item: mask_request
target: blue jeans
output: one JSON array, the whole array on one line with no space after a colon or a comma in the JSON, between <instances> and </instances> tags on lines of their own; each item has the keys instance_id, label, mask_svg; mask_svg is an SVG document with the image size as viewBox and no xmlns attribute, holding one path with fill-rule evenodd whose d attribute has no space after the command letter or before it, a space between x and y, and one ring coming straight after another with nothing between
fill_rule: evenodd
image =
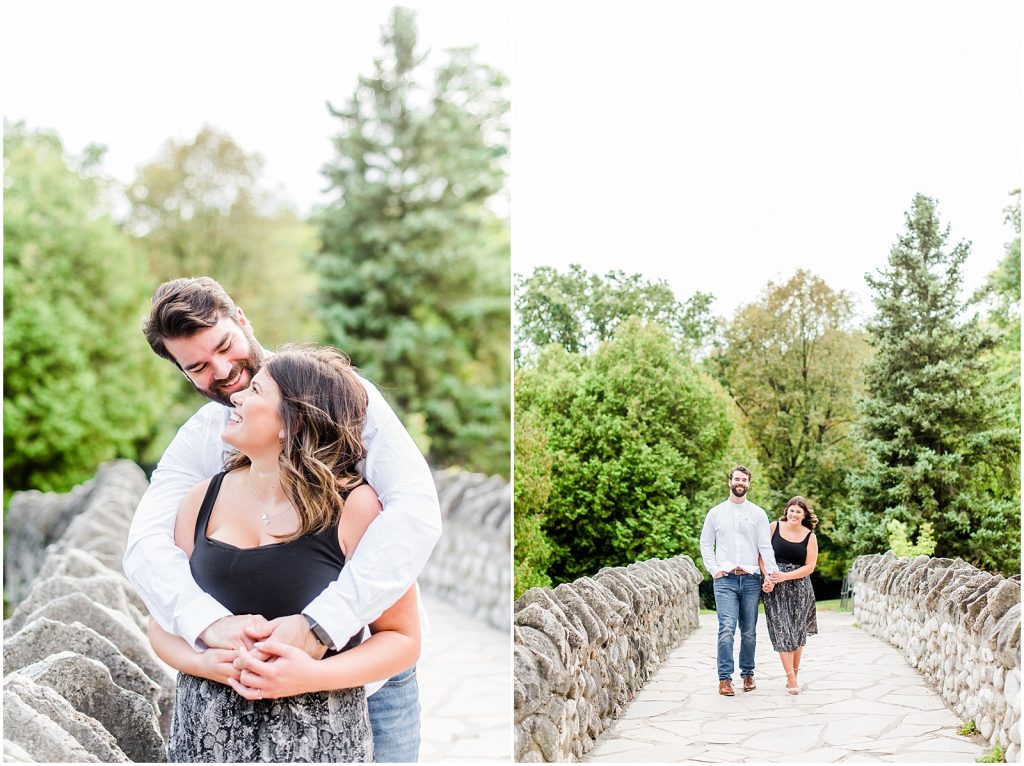
<instances>
[{"instance_id":1,"label":"blue jeans","mask_svg":"<svg viewBox=\"0 0 1024 766\"><path fill-rule=\"evenodd\" d=\"M415 666L393 677L379 690L368 698L369 715L374 744L374 762L417 762L420 742L420 708Z\"/></svg>"},{"instance_id":2,"label":"blue jeans","mask_svg":"<svg viewBox=\"0 0 1024 766\"><path fill-rule=\"evenodd\" d=\"M739 661L741 676L753 676L756 644L756 625L758 614L758 602L761 591L761 575L729 573L713 581L719 627L717 647L718 676L720 680L727 679L731 680L734 669L733 653L735 632L738 623L741 636Z\"/></svg>"}]
</instances>

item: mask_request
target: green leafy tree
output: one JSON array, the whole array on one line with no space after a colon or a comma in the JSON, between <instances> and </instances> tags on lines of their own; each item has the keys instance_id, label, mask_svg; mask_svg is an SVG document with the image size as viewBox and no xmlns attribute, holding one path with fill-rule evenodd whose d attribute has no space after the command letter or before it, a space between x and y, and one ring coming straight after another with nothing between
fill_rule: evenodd
<instances>
[{"instance_id":1,"label":"green leafy tree","mask_svg":"<svg viewBox=\"0 0 1024 766\"><path fill-rule=\"evenodd\" d=\"M155 160L141 168L126 192L131 205L127 228L138 236L156 283L183 276L209 275L218 280L244 310L262 342L272 347L284 341L314 340L321 331L314 313L316 277L311 258L318 244L316 228L302 221L291 209L264 187L262 158L242 150L228 135L206 126L189 142L168 141Z\"/></svg>"},{"instance_id":2,"label":"green leafy tree","mask_svg":"<svg viewBox=\"0 0 1024 766\"><path fill-rule=\"evenodd\" d=\"M514 529L514 593L516 599L531 587L550 587L552 582L547 573L553 549L543 530L544 511L551 494L551 456L541 425L535 415L528 413L519 413L515 422Z\"/></svg>"},{"instance_id":3,"label":"green leafy tree","mask_svg":"<svg viewBox=\"0 0 1024 766\"><path fill-rule=\"evenodd\" d=\"M1020 206L1020 189L1011 192L1014 201L1004 209L1006 222L1013 227L1016 237L1006 244L1004 257L997 268L989 275L985 285L974 297L975 302L988 308L988 319L999 340L992 352L992 370L995 390L1004 394L1002 398L1010 418L1019 425L1020 421L1021 337L1020 310L1021 289L1020 248L1021 215Z\"/></svg>"},{"instance_id":4,"label":"green leafy tree","mask_svg":"<svg viewBox=\"0 0 1024 766\"><path fill-rule=\"evenodd\" d=\"M522 366L517 373L516 418L531 418L542 427L551 461L551 489L544 509L543 530L555 547L548 573L556 583L595 573L601 566L618 566L653 557L666 557L685 552L699 561L699 535L707 510L725 496L726 457L732 426L722 400L665 328L634 318L624 322L591 355L573 354L556 345L539 352L535 366Z\"/></svg>"},{"instance_id":5,"label":"green leafy tree","mask_svg":"<svg viewBox=\"0 0 1024 766\"><path fill-rule=\"evenodd\" d=\"M15 490L65 491L92 475L100 462L119 457L137 459L148 445L169 398L169 377L146 345L138 326L149 298L150 278L133 242L117 228L99 202L100 185L95 171L69 166L58 136L5 124L4 153L4 496Z\"/></svg>"},{"instance_id":6,"label":"green leafy tree","mask_svg":"<svg viewBox=\"0 0 1024 766\"><path fill-rule=\"evenodd\" d=\"M848 292L832 290L820 277L802 269L784 283L769 282L757 301L741 307L724 329L722 343L708 362L732 397L743 416L744 427L751 436L771 491L767 495L769 514L780 511L788 499L798 494L812 498L822 523L818 530L821 553L819 575L829 579L841 579L847 568L844 552L830 540L834 510L845 506L849 496L848 477L853 466L862 462L851 427L857 416L856 401L863 387L861 369L870 349L855 322L854 302Z\"/></svg>"},{"instance_id":7,"label":"green leafy tree","mask_svg":"<svg viewBox=\"0 0 1024 766\"><path fill-rule=\"evenodd\" d=\"M907 525L896 519L890 519L886 526L889 536L889 548L897 557L915 557L920 555L931 556L934 552L936 543L933 536L934 530L930 522L924 522L920 525L917 542L911 543L909 537Z\"/></svg>"},{"instance_id":8,"label":"green leafy tree","mask_svg":"<svg viewBox=\"0 0 1024 766\"><path fill-rule=\"evenodd\" d=\"M509 233L507 221L494 211L503 198L508 145L506 77L475 60L470 50L451 50L429 87L423 85L426 58L417 51L414 14L398 7L382 37L385 54L375 60L373 76L363 77L345 108L331 110L342 126L334 141L338 157L324 170L334 199L319 218L323 247L319 257L321 315L329 341L346 350L365 373L387 391L407 424L422 423L432 462L509 475Z\"/></svg>"},{"instance_id":9,"label":"green leafy tree","mask_svg":"<svg viewBox=\"0 0 1024 766\"><path fill-rule=\"evenodd\" d=\"M905 524L911 533L927 521L934 527L937 556L958 556L980 567L1011 573L1019 571L1020 553L1019 456L1019 423L1009 423L990 385L990 366L985 352L994 344L975 316L966 319L959 296L962 266L970 251L968 242L947 248L949 229L941 226L934 200L918 194L906 216L906 228L890 252L887 268L866 278L874 294L876 313L868 327L875 355L867 366L862 428L867 462L854 476L854 505L842 531L854 553L886 550L886 526L893 518Z\"/></svg>"},{"instance_id":10,"label":"green leafy tree","mask_svg":"<svg viewBox=\"0 0 1024 766\"><path fill-rule=\"evenodd\" d=\"M551 267L537 267L529 277L516 276L516 359L533 353L549 344L558 344L571 353L586 353L610 338L617 325L632 317L657 322L692 348L701 346L714 330L714 320L710 312L712 295L698 292L684 302L679 302L668 284L662 280L651 282L636 274L613 271L602 276L587 273L579 264L572 264L564 274Z\"/></svg>"}]
</instances>

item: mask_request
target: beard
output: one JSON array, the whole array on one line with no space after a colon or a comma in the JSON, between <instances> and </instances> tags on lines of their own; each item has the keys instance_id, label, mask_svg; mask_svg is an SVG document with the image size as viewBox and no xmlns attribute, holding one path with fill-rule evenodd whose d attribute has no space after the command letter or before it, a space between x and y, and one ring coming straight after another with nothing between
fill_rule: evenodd
<instances>
[{"instance_id":1,"label":"beard","mask_svg":"<svg viewBox=\"0 0 1024 766\"><path fill-rule=\"evenodd\" d=\"M739 497L744 497L747 492L747 488L742 486L738 486L734 485L731 489L734 496Z\"/></svg>"},{"instance_id":2,"label":"beard","mask_svg":"<svg viewBox=\"0 0 1024 766\"><path fill-rule=\"evenodd\" d=\"M242 328L249 344L250 352L246 358L234 364L228 377L219 381L215 380L210 389L204 389L192 383L194 390L206 398L229 407L233 407L230 398L231 392L224 390L224 384L233 381L237 381L242 372L248 372L250 381L263 365L264 359L261 347L255 340L248 328Z\"/></svg>"}]
</instances>

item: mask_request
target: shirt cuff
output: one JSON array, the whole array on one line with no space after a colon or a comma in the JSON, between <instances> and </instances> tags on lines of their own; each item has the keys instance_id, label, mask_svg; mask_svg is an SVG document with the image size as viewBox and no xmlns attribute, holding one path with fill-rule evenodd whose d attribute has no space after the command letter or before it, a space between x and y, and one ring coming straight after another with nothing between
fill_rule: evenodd
<instances>
[{"instance_id":1,"label":"shirt cuff","mask_svg":"<svg viewBox=\"0 0 1024 766\"><path fill-rule=\"evenodd\" d=\"M210 597L208 601L192 605L186 612L178 618L178 626L181 631L181 636L197 651L205 651L208 647L198 636L216 621L226 616L231 616L231 612Z\"/></svg>"},{"instance_id":2,"label":"shirt cuff","mask_svg":"<svg viewBox=\"0 0 1024 766\"><path fill-rule=\"evenodd\" d=\"M351 625L358 625L355 615L336 598L332 597L327 589L304 609L301 613L311 617L326 631L332 642L331 649L338 651L355 635L362 631L362 625L350 630ZM324 609L324 598L329 599L330 606Z\"/></svg>"}]
</instances>

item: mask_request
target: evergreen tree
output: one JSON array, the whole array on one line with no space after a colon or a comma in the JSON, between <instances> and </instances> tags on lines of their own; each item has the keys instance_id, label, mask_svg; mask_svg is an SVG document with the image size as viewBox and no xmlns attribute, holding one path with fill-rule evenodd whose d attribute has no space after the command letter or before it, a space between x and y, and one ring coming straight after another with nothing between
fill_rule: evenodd
<instances>
[{"instance_id":1,"label":"evergreen tree","mask_svg":"<svg viewBox=\"0 0 1024 766\"><path fill-rule=\"evenodd\" d=\"M891 250L887 268L866 278L874 294L876 313L868 328L875 356L867 365L862 427L867 464L854 475L855 508L845 520L844 533L856 554L887 549L887 525L892 518L905 523L912 534L928 521L934 526L937 556L958 556L984 568L1016 573L1020 565L1020 503L1015 497L1019 462L1015 453L1019 430L1006 419L991 390L985 353L994 343L975 317L966 318L959 297L962 267L971 247L963 241L948 249L949 228L942 229L934 200L918 194L905 218L907 227Z\"/></svg>"},{"instance_id":2,"label":"evergreen tree","mask_svg":"<svg viewBox=\"0 0 1024 766\"><path fill-rule=\"evenodd\" d=\"M100 462L119 457L138 459L155 435L156 425L168 402L172 377L146 344L138 324L147 309L152 282L132 241L116 227L99 203L99 181L83 168L70 169L57 136L29 131L19 124L4 129L4 493L31 488L63 492L92 475Z\"/></svg>"},{"instance_id":3,"label":"evergreen tree","mask_svg":"<svg viewBox=\"0 0 1024 766\"><path fill-rule=\"evenodd\" d=\"M493 210L503 199L508 138L506 77L473 60L470 50L452 50L429 87L421 85L426 56L417 51L414 14L398 7L382 38L385 54L375 60L373 76L363 77L345 109L330 109L343 125L334 142L338 157L324 170L335 199L318 217L323 245L319 260L321 315L328 340L346 351L367 376L385 390L412 431L420 431L433 464L461 464L476 470L508 474L509 382L509 235L507 222Z\"/></svg>"}]
</instances>

